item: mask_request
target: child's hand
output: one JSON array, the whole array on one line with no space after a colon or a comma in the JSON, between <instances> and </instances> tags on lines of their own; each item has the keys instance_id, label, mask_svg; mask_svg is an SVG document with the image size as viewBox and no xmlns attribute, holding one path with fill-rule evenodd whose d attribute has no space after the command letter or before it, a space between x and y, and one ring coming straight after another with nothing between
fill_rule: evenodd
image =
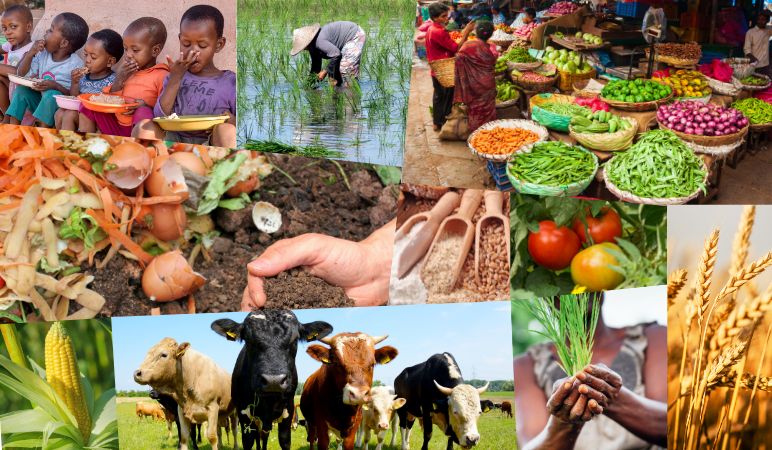
<instances>
[{"instance_id":1,"label":"child's hand","mask_svg":"<svg viewBox=\"0 0 772 450\"><path fill-rule=\"evenodd\" d=\"M45 40L41 39L36 41L35 42L28 52L32 54L33 55L35 55L45 50Z\"/></svg>"},{"instance_id":2,"label":"child's hand","mask_svg":"<svg viewBox=\"0 0 772 450\"><path fill-rule=\"evenodd\" d=\"M58 83L52 80L40 80L33 85L32 89L41 92L53 89L58 91Z\"/></svg>"},{"instance_id":3,"label":"child's hand","mask_svg":"<svg viewBox=\"0 0 772 450\"><path fill-rule=\"evenodd\" d=\"M86 67L80 67L82 68L78 68L71 71L71 77L72 83L78 83L89 71L90 70Z\"/></svg>"},{"instance_id":4,"label":"child's hand","mask_svg":"<svg viewBox=\"0 0 772 450\"><path fill-rule=\"evenodd\" d=\"M135 60L131 58L127 58L127 60L120 66L116 72L116 77L118 80L125 81L129 78L135 73L139 70L139 66Z\"/></svg>"},{"instance_id":5,"label":"child's hand","mask_svg":"<svg viewBox=\"0 0 772 450\"><path fill-rule=\"evenodd\" d=\"M191 65L196 62L201 52L195 52L191 50L184 54L181 52L178 60L174 61L168 54L166 57L170 72L170 77L181 78Z\"/></svg>"},{"instance_id":6,"label":"child's hand","mask_svg":"<svg viewBox=\"0 0 772 450\"><path fill-rule=\"evenodd\" d=\"M122 112L121 114L129 116L132 116L138 108L139 108L146 105L146 103L141 99L136 99L135 102L137 104L126 106L126 111Z\"/></svg>"}]
</instances>

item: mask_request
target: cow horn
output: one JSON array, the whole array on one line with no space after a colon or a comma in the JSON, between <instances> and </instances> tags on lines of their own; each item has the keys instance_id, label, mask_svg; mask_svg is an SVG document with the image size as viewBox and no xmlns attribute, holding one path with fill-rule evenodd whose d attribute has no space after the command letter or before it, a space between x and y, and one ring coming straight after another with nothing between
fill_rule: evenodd
<instances>
[{"instance_id":1,"label":"cow horn","mask_svg":"<svg viewBox=\"0 0 772 450\"><path fill-rule=\"evenodd\" d=\"M452 392L452 389L450 388L445 387L441 385L435 380L434 381L433 379L434 383L440 392L447 396L450 396Z\"/></svg>"},{"instance_id":2,"label":"cow horn","mask_svg":"<svg viewBox=\"0 0 772 450\"><path fill-rule=\"evenodd\" d=\"M319 341L329 345L333 345L333 341L331 336L326 336L326 337L319 339Z\"/></svg>"},{"instance_id":3,"label":"cow horn","mask_svg":"<svg viewBox=\"0 0 772 450\"><path fill-rule=\"evenodd\" d=\"M489 382L485 382L487 383L483 386L479 388L477 388L478 393L481 394L485 392L488 388L489 386Z\"/></svg>"},{"instance_id":4,"label":"cow horn","mask_svg":"<svg viewBox=\"0 0 772 450\"><path fill-rule=\"evenodd\" d=\"M376 345L388 338L388 335L384 335L382 336L378 336L372 337L373 345Z\"/></svg>"}]
</instances>

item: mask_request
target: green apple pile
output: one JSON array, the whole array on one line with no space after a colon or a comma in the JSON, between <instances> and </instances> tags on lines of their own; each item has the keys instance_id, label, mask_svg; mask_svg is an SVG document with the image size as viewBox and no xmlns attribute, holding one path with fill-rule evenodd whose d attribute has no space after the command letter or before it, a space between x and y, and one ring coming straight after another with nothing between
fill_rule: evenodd
<instances>
[{"instance_id":1,"label":"green apple pile","mask_svg":"<svg viewBox=\"0 0 772 450\"><path fill-rule=\"evenodd\" d=\"M582 39L588 44L593 45L602 45L604 40L600 37L589 33L583 33L579 31L575 34L575 38Z\"/></svg>"},{"instance_id":2,"label":"green apple pile","mask_svg":"<svg viewBox=\"0 0 772 450\"><path fill-rule=\"evenodd\" d=\"M557 50L552 47L547 47L542 60L546 63L555 65L559 71L574 74L583 74L588 73L593 69L586 61L582 62L580 53L563 49Z\"/></svg>"}]
</instances>

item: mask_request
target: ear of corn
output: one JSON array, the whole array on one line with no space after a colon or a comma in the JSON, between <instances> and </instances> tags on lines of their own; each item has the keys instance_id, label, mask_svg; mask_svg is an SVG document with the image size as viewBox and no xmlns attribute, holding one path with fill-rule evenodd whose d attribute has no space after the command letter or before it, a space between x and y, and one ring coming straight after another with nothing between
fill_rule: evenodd
<instances>
[{"instance_id":1,"label":"ear of corn","mask_svg":"<svg viewBox=\"0 0 772 450\"><path fill-rule=\"evenodd\" d=\"M81 381L71 337L67 333L61 322L54 322L45 338L45 365L47 381L64 401L77 420L78 427L86 442L88 440L92 425Z\"/></svg>"}]
</instances>

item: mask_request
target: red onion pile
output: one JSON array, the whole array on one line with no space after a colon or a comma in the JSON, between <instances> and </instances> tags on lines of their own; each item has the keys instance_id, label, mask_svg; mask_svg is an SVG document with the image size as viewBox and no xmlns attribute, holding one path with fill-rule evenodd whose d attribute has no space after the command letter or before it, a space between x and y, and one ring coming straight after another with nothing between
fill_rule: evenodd
<instances>
[{"instance_id":1,"label":"red onion pile","mask_svg":"<svg viewBox=\"0 0 772 450\"><path fill-rule=\"evenodd\" d=\"M552 4L547 12L551 14L562 14L560 15L570 14L574 12L579 8L578 5L568 1L563 1Z\"/></svg>"},{"instance_id":2,"label":"red onion pile","mask_svg":"<svg viewBox=\"0 0 772 450\"><path fill-rule=\"evenodd\" d=\"M738 110L731 108L727 108L713 104L706 104L696 101L678 101L671 104L660 106L657 112L657 118L660 123L670 129L687 134L710 136L721 136L736 133L748 125L748 119Z\"/></svg>"}]
</instances>

